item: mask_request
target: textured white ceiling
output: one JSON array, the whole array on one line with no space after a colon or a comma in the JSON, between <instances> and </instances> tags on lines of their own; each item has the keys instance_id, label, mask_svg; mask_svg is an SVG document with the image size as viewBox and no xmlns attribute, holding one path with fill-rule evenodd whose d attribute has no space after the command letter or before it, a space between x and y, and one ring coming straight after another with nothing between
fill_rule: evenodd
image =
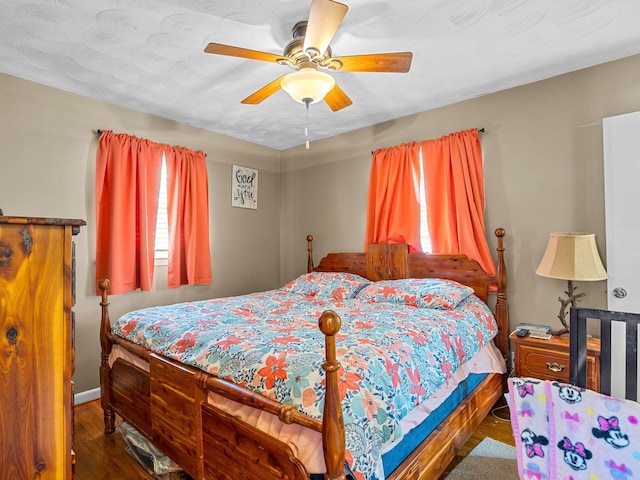
<instances>
[{"instance_id":1,"label":"textured white ceiling","mask_svg":"<svg viewBox=\"0 0 640 480\"><path fill-rule=\"evenodd\" d=\"M333 113L324 102L310 106L308 120L304 106L293 101L282 90L258 105L242 105L239 101L290 69L286 66L246 59L204 54L203 49L210 41L279 54L291 39L291 26L307 18L311 0L0 0L0 72L281 150L305 143L304 126L308 122L311 141L608 61L640 53L640 0L344 0L350 9L331 44L334 56L406 51L415 53L409 74L334 72L337 82L353 101L351 106ZM110 129L107 124L92 127Z\"/></svg>"}]
</instances>

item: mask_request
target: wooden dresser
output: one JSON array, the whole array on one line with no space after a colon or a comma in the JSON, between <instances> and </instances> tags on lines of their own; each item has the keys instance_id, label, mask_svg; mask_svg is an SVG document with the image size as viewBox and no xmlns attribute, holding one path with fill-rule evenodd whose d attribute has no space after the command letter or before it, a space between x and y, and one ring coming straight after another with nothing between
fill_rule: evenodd
<instances>
[{"instance_id":1,"label":"wooden dresser","mask_svg":"<svg viewBox=\"0 0 640 480\"><path fill-rule=\"evenodd\" d=\"M29 218L0 216L0 480L23 480L36 478L40 480L69 479L73 476L73 397L72 377L74 370L74 322L72 308L75 301L75 267L73 237L86 222L79 220L48 218Z\"/></svg>"}]
</instances>

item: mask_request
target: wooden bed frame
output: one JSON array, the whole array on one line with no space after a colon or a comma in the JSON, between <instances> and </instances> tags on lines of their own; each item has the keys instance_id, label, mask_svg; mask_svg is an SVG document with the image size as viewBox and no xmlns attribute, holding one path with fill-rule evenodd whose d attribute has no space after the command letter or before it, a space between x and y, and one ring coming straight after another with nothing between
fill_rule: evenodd
<instances>
[{"instance_id":1,"label":"wooden bed frame","mask_svg":"<svg viewBox=\"0 0 640 480\"><path fill-rule=\"evenodd\" d=\"M102 354L100 374L102 406L104 410L105 433L114 433L116 414L135 427L195 479L309 479L309 474L290 446L206 402L208 392L214 392L230 399L277 415L282 422L299 424L322 433L326 469L325 480L343 480L345 453L344 429L339 397L335 337L340 328L340 318L335 312L325 311L319 319L319 327L325 336L326 360L323 366L326 372L326 388L323 419L317 420L300 413L291 405L284 405L191 367L166 358L111 333L107 294L109 280L98 281L102 294L102 313L100 335ZM313 262L312 236L308 236L308 271L338 271L355 273L371 280L406 278L448 278L473 287L477 296L486 302L490 292L496 295L494 312L500 330L495 342L506 360L509 355L508 331L509 327L503 240L506 231L497 228L498 246L497 274L493 276L486 274L477 263L463 255L409 253L405 244L370 245L368 253L334 253L327 255L315 268ZM489 374L387 479L392 480L437 479L502 394L506 380L501 374ZM149 372L120 358L110 366L109 356L115 344L149 363Z\"/></svg>"}]
</instances>

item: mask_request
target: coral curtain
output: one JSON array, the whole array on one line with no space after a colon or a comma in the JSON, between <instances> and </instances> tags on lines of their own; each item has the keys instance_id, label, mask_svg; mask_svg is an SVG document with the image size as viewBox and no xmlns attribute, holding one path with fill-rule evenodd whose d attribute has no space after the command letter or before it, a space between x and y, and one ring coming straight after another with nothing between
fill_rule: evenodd
<instances>
[{"instance_id":1,"label":"coral curtain","mask_svg":"<svg viewBox=\"0 0 640 480\"><path fill-rule=\"evenodd\" d=\"M419 181L420 164L419 159L420 144L411 143L389 148L376 150L373 154L369 183L368 203L364 251L367 251L369 243L407 243L411 252L421 252L420 228Z\"/></svg>"},{"instance_id":2,"label":"coral curtain","mask_svg":"<svg viewBox=\"0 0 640 480\"><path fill-rule=\"evenodd\" d=\"M155 231L163 147L150 141L123 134L115 134L111 131L103 131L100 136L96 162L96 280L110 278L110 293L117 294L139 289L148 291L152 288L154 268L154 253Z\"/></svg>"},{"instance_id":3,"label":"coral curtain","mask_svg":"<svg viewBox=\"0 0 640 480\"><path fill-rule=\"evenodd\" d=\"M168 288L174 288L181 285L208 284L212 283L209 236L208 187L208 178L204 153L196 152L180 147L172 147L165 152L167 171L167 192L169 235Z\"/></svg>"},{"instance_id":4,"label":"coral curtain","mask_svg":"<svg viewBox=\"0 0 640 480\"><path fill-rule=\"evenodd\" d=\"M487 273L495 275L495 264L489 251L484 224L484 179L482 153L479 135L477 128L451 134L436 140L428 140L421 143L429 230L433 253L464 253L470 258L476 260Z\"/></svg>"}]
</instances>

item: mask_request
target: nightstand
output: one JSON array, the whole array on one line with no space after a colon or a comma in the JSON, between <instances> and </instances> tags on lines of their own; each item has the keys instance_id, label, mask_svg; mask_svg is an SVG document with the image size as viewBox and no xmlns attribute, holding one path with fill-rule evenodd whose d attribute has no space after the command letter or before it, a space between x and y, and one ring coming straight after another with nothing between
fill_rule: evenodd
<instances>
[{"instance_id":1,"label":"nightstand","mask_svg":"<svg viewBox=\"0 0 640 480\"><path fill-rule=\"evenodd\" d=\"M554 336L548 340L525 337L516 337L515 332L510 335L510 339L513 343L514 349L515 377L532 377L547 380L552 380L569 383L569 334ZM587 343L587 388L596 391L600 390L600 340L591 338Z\"/></svg>"}]
</instances>

